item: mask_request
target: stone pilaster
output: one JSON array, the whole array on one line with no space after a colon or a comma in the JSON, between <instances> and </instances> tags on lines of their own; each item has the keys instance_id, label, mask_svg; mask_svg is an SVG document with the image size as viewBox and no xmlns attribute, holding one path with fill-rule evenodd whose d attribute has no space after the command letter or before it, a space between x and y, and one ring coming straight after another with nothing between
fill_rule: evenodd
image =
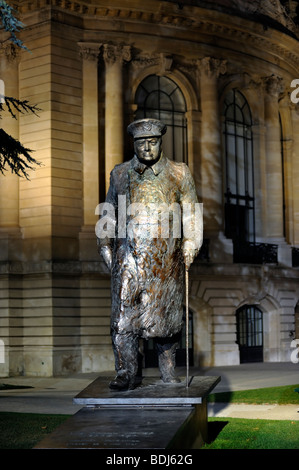
<instances>
[{"instance_id":1,"label":"stone pilaster","mask_svg":"<svg viewBox=\"0 0 299 470\"><path fill-rule=\"evenodd\" d=\"M266 216L267 220L267 231L266 236L279 242L283 240L283 192L282 169L281 146L281 139L279 115L278 99L283 90L282 78L272 75L263 79L265 88L265 106L264 114L266 133L266 177L267 199L267 212Z\"/></svg>"},{"instance_id":2,"label":"stone pilaster","mask_svg":"<svg viewBox=\"0 0 299 470\"><path fill-rule=\"evenodd\" d=\"M299 179L299 161L298 157L299 139L299 103L291 106L291 110L293 133L292 161L292 184L293 188L292 199L293 205L292 209L293 213L293 231L292 242L295 246L299 247L299 187L298 183Z\"/></svg>"},{"instance_id":3,"label":"stone pilaster","mask_svg":"<svg viewBox=\"0 0 299 470\"><path fill-rule=\"evenodd\" d=\"M80 259L87 259L94 255L95 245L95 226L97 218L95 214L95 209L99 201L99 120L98 97L98 60L101 44L91 43L79 43L80 53L82 60L82 71L83 80L82 84L83 106L82 112L83 122L83 225L80 232Z\"/></svg>"},{"instance_id":4,"label":"stone pilaster","mask_svg":"<svg viewBox=\"0 0 299 470\"><path fill-rule=\"evenodd\" d=\"M123 138L123 79L122 72L123 62L131 60L131 50L130 46L123 45L105 44L103 48L103 54L106 70L105 79L106 83L105 88L105 177L106 191L108 190L110 177L110 173L116 164L123 162L123 151L124 147Z\"/></svg>"},{"instance_id":5,"label":"stone pilaster","mask_svg":"<svg viewBox=\"0 0 299 470\"><path fill-rule=\"evenodd\" d=\"M200 198L201 196L202 190L200 169L200 165L198 165L200 153L200 139L199 139L201 124L201 113L196 110L191 110L186 112L186 116L188 128L188 165L193 176L195 181L196 185L200 192Z\"/></svg>"},{"instance_id":6,"label":"stone pilaster","mask_svg":"<svg viewBox=\"0 0 299 470\"><path fill-rule=\"evenodd\" d=\"M201 138L202 178L203 198L205 227L206 233L214 234L218 234L222 229L223 222L222 217L223 209L222 205L223 195L221 153L221 134L218 103L218 99L217 80L220 74L226 73L226 61L217 59L210 57L206 57L198 61L200 76L201 108Z\"/></svg>"},{"instance_id":7,"label":"stone pilaster","mask_svg":"<svg viewBox=\"0 0 299 470\"><path fill-rule=\"evenodd\" d=\"M265 147L266 131L265 126L259 122L253 125L252 124L253 147L253 155L259 157L254 160L256 170L254 182L255 184L255 227L256 231L255 233L257 241L263 241L267 236L267 184L266 180L267 176L266 164Z\"/></svg>"}]
</instances>

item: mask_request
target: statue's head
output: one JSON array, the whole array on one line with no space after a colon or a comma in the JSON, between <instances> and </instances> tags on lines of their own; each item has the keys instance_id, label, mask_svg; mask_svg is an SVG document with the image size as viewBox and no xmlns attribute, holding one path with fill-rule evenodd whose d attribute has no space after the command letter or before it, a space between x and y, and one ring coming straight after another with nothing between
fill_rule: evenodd
<instances>
[{"instance_id":1,"label":"statue's head","mask_svg":"<svg viewBox=\"0 0 299 470\"><path fill-rule=\"evenodd\" d=\"M164 135L167 129L165 124L156 119L146 118L135 121L128 126L128 132L134 139L134 147L135 153L140 161L148 165L151 165L158 161L160 157L162 149L162 135Z\"/></svg>"}]
</instances>

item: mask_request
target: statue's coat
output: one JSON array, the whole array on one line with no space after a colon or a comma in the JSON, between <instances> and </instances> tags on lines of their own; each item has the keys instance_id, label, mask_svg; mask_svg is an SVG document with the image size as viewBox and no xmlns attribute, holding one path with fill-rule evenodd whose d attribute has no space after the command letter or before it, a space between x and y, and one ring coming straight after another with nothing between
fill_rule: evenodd
<instances>
[{"instance_id":1,"label":"statue's coat","mask_svg":"<svg viewBox=\"0 0 299 470\"><path fill-rule=\"evenodd\" d=\"M111 223L115 225L115 237L106 238L97 241L101 247L109 246L112 251L111 287L112 295L112 306L111 325L113 330L120 334L131 332L144 338L157 337L168 337L180 332L182 326L184 281L184 264L181 247L186 240L185 234L177 238L173 236L173 220L170 216L169 237L165 238L160 224L158 237L154 238L150 236L154 221L141 214L130 215L130 204L141 203L148 207L152 203L178 206L189 203L193 204L198 202L193 179L186 164L170 161L162 154L161 159L150 168L140 162L136 155L129 161L116 166L111 172L109 190L105 201L113 205L115 213ZM118 222L124 215L123 206L119 214L119 196L125 196L126 206L125 225L127 234L124 238L118 237L119 231ZM202 241L202 230L191 240L197 253ZM140 231L134 236L128 236L132 227Z\"/></svg>"}]
</instances>

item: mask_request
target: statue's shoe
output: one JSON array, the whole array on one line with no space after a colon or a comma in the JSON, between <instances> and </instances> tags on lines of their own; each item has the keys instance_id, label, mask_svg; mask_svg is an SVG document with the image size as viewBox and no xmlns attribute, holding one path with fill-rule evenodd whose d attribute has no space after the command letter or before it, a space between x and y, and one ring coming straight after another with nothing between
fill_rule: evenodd
<instances>
[{"instance_id":1,"label":"statue's shoe","mask_svg":"<svg viewBox=\"0 0 299 470\"><path fill-rule=\"evenodd\" d=\"M125 390L129 389L130 385L130 380L128 376L126 375L117 375L114 380L110 382L109 387L110 389L115 390Z\"/></svg>"}]
</instances>

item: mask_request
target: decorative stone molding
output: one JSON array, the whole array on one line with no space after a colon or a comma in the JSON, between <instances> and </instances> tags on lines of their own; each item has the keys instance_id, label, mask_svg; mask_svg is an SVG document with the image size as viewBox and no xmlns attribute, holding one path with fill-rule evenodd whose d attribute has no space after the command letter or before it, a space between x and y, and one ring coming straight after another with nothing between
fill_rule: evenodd
<instances>
[{"instance_id":1,"label":"decorative stone molding","mask_svg":"<svg viewBox=\"0 0 299 470\"><path fill-rule=\"evenodd\" d=\"M268 16L278 22L292 31L295 31L295 27L294 23L291 18L287 13L285 8L284 8L279 0L262 0L264 1L256 0L232 0L232 6L241 11L245 13L249 13L257 15L259 14L264 16Z\"/></svg>"},{"instance_id":2,"label":"decorative stone molding","mask_svg":"<svg viewBox=\"0 0 299 470\"><path fill-rule=\"evenodd\" d=\"M159 64L160 60L160 59L159 55L141 54L136 54L132 59L131 64L135 67L139 69L141 69Z\"/></svg>"},{"instance_id":3,"label":"decorative stone molding","mask_svg":"<svg viewBox=\"0 0 299 470\"><path fill-rule=\"evenodd\" d=\"M120 44L115 44L109 43L103 45L103 57L106 65L112 65L116 62L129 62L131 59L131 46L124 45Z\"/></svg>"},{"instance_id":4,"label":"decorative stone molding","mask_svg":"<svg viewBox=\"0 0 299 470\"><path fill-rule=\"evenodd\" d=\"M92 43L88 43L80 42L78 43L79 49L79 54L82 59L92 61L97 61L99 57L100 51L102 44Z\"/></svg>"},{"instance_id":5,"label":"decorative stone molding","mask_svg":"<svg viewBox=\"0 0 299 470\"><path fill-rule=\"evenodd\" d=\"M204 74L207 78L211 79L214 78L218 78L220 74L225 74L227 70L227 61L225 60L217 59L210 57L206 57L198 60L198 67L199 65L201 75Z\"/></svg>"},{"instance_id":6,"label":"decorative stone molding","mask_svg":"<svg viewBox=\"0 0 299 470\"><path fill-rule=\"evenodd\" d=\"M11 42L5 42L7 41L0 43L0 57L3 56L6 58L7 62L12 63L20 59L21 52L20 48L18 48Z\"/></svg>"},{"instance_id":7,"label":"decorative stone molding","mask_svg":"<svg viewBox=\"0 0 299 470\"><path fill-rule=\"evenodd\" d=\"M173 58L172 56L161 53L160 56L160 75L164 75L170 72L173 64Z\"/></svg>"},{"instance_id":8,"label":"decorative stone molding","mask_svg":"<svg viewBox=\"0 0 299 470\"><path fill-rule=\"evenodd\" d=\"M284 83L282 78L272 74L271 76L267 77L262 77L262 80L264 84L266 92L272 97L278 99L279 95L280 95L284 92L285 86L284 88Z\"/></svg>"},{"instance_id":9,"label":"decorative stone molding","mask_svg":"<svg viewBox=\"0 0 299 470\"><path fill-rule=\"evenodd\" d=\"M159 63L159 56L157 55L151 56L153 55L147 54L143 54L141 55L136 55L133 59L131 63L133 66L139 69L156 65Z\"/></svg>"},{"instance_id":10,"label":"decorative stone molding","mask_svg":"<svg viewBox=\"0 0 299 470\"><path fill-rule=\"evenodd\" d=\"M259 91L263 87L263 83L262 78L255 74L250 74L246 72L239 74L239 80L241 88L243 89Z\"/></svg>"},{"instance_id":11,"label":"decorative stone molding","mask_svg":"<svg viewBox=\"0 0 299 470\"><path fill-rule=\"evenodd\" d=\"M178 64L178 68L183 72L186 74L194 75L194 74L196 75L198 71L198 67L197 60L189 60L191 61Z\"/></svg>"}]
</instances>

